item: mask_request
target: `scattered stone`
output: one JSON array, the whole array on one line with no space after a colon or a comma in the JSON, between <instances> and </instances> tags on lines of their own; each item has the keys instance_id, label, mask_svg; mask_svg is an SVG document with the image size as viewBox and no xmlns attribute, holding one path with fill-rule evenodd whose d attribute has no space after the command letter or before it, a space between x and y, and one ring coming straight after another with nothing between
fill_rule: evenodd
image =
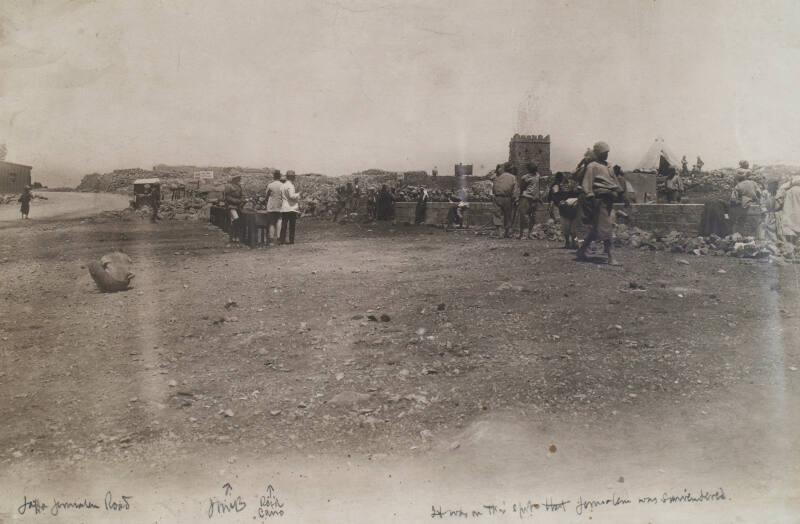
<instances>
[{"instance_id":1,"label":"scattered stone","mask_svg":"<svg viewBox=\"0 0 800 524\"><path fill-rule=\"evenodd\" d=\"M176 380L173 379L168 382L168 386L171 387L177 387L178 384Z\"/></svg>"},{"instance_id":2,"label":"scattered stone","mask_svg":"<svg viewBox=\"0 0 800 524\"><path fill-rule=\"evenodd\" d=\"M234 412L230 409L226 409L221 413L226 417L232 417L234 416Z\"/></svg>"},{"instance_id":3,"label":"scattered stone","mask_svg":"<svg viewBox=\"0 0 800 524\"><path fill-rule=\"evenodd\" d=\"M87 266L90 274L97 286L102 292L109 293L124 291L130 288L130 283L134 276L131 270L133 264L129 256L119 251L117 251L104 255L99 261L91 261Z\"/></svg>"},{"instance_id":4,"label":"scattered stone","mask_svg":"<svg viewBox=\"0 0 800 524\"><path fill-rule=\"evenodd\" d=\"M371 395L369 394L360 393L353 391L344 391L335 395L334 397L330 399L328 403L335 406L351 406L365 402L371 399Z\"/></svg>"},{"instance_id":5,"label":"scattered stone","mask_svg":"<svg viewBox=\"0 0 800 524\"><path fill-rule=\"evenodd\" d=\"M383 313L385 314L381 314L380 319L383 322L388 322L392 319L391 318L388 314Z\"/></svg>"}]
</instances>

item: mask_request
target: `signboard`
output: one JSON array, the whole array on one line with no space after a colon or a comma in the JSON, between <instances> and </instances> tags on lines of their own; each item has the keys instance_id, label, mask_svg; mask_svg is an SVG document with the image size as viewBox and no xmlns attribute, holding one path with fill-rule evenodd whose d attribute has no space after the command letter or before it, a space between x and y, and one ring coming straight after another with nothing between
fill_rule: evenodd
<instances>
[{"instance_id":1,"label":"signboard","mask_svg":"<svg viewBox=\"0 0 800 524\"><path fill-rule=\"evenodd\" d=\"M193 176L197 179L202 180L209 180L214 178L214 172L212 171L195 171Z\"/></svg>"},{"instance_id":2,"label":"signboard","mask_svg":"<svg viewBox=\"0 0 800 524\"><path fill-rule=\"evenodd\" d=\"M472 176L473 170L473 166L471 165L458 164L454 166L455 176Z\"/></svg>"}]
</instances>

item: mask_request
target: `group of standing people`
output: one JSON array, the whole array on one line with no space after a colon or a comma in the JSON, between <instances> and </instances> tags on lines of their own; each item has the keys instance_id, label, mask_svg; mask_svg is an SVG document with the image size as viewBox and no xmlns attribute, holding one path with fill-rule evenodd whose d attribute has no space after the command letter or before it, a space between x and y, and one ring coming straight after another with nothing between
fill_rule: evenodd
<instances>
[{"instance_id":1,"label":"group of standing people","mask_svg":"<svg viewBox=\"0 0 800 524\"><path fill-rule=\"evenodd\" d=\"M347 216L359 211L363 198L366 200L366 214L368 220L394 220L394 204L396 200L395 189L383 184L379 190L370 189L363 195L358 182L350 182L336 188L336 201L331 221L337 222L342 215Z\"/></svg>"},{"instance_id":2,"label":"group of standing people","mask_svg":"<svg viewBox=\"0 0 800 524\"><path fill-rule=\"evenodd\" d=\"M503 225L503 238L510 238L512 228L518 213L520 220L519 239L522 239L527 230L527 238L531 239L537 209L542 201L540 189L541 180L538 171L538 167L532 163L527 164L525 174L518 180L518 170L510 163L505 163L497 166L492 188L494 202L497 206Z\"/></svg>"},{"instance_id":3,"label":"group of standing people","mask_svg":"<svg viewBox=\"0 0 800 524\"><path fill-rule=\"evenodd\" d=\"M289 170L284 173L277 171L273 174L273 180L266 188L266 200L267 230L266 245L276 241L278 245L286 244L294 244L297 219L300 213L299 203L300 195L296 190L294 183L296 176L295 171ZM242 212L246 201L241 184L241 176L234 176L225 187L225 200L230 219L229 235L232 242L240 239L242 235Z\"/></svg>"},{"instance_id":4,"label":"group of standing people","mask_svg":"<svg viewBox=\"0 0 800 524\"><path fill-rule=\"evenodd\" d=\"M594 241L602 242L609 265L618 265L612 254L613 221L612 214L614 202L627 203L626 194L628 184L621 169L608 163L610 148L606 142L597 142L584 156L571 177L560 173L555 175L546 196L547 202L558 211L566 248L576 250L577 260L588 260L588 250ZM511 163L497 165L496 175L493 181L493 196L503 223L503 238L509 238L518 213L520 218L519 239L524 237L531 238L538 208L542 203L541 179L536 165L532 163L527 164L525 174L520 177ZM577 224L580 217L590 229L580 248L577 242Z\"/></svg>"},{"instance_id":5,"label":"group of standing people","mask_svg":"<svg viewBox=\"0 0 800 524\"><path fill-rule=\"evenodd\" d=\"M347 216L356 211L360 205L361 199L361 190L357 180L356 183L348 182L343 186L336 187L336 202L332 219L335 223L341 215Z\"/></svg>"},{"instance_id":6,"label":"group of standing people","mask_svg":"<svg viewBox=\"0 0 800 524\"><path fill-rule=\"evenodd\" d=\"M731 192L730 203L732 211L739 209L746 214L751 212L760 213L761 217L758 234L759 239L777 243L796 245L800 237L800 176L793 176L782 181L775 179L766 182L766 188L762 188L758 183L747 176L747 170L743 169L735 176L735 184Z\"/></svg>"}]
</instances>

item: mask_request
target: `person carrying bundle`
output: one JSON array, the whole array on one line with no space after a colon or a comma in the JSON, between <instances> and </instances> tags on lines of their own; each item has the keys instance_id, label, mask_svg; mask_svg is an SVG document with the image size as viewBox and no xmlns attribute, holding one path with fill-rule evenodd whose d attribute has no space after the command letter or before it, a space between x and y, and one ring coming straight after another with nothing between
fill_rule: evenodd
<instances>
[{"instance_id":1,"label":"person carrying bundle","mask_svg":"<svg viewBox=\"0 0 800 524\"><path fill-rule=\"evenodd\" d=\"M557 173L547 195L547 199L550 205L557 208L562 229L562 233L565 241L564 249L577 249L577 227L579 211L578 200L579 193L573 182L566 179L562 173Z\"/></svg>"},{"instance_id":2,"label":"person carrying bundle","mask_svg":"<svg viewBox=\"0 0 800 524\"><path fill-rule=\"evenodd\" d=\"M577 251L576 256L578 261L588 261L586 253L593 241L602 241L609 265L619 265L614 259L612 253L613 224L611 214L614 202L618 200L622 189L619 185L617 179L607 161L610 149L607 143L601 141L596 143L592 149L594 159L586 167L581 188L586 203L585 208L590 214L588 218L588 224L591 228L583 243Z\"/></svg>"}]
</instances>

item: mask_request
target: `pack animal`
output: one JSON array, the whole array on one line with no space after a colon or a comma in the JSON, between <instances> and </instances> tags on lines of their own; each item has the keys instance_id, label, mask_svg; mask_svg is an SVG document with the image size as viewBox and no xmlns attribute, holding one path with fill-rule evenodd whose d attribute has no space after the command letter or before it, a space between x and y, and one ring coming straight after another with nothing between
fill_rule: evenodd
<instances>
[{"instance_id":1,"label":"pack animal","mask_svg":"<svg viewBox=\"0 0 800 524\"><path fill-rule=\"evenodd\" d=\"M132 262L129 256L121 252L112 252L101 257L100 261L93 261L87 265L91 276L100 290L104 293L124 291L130 288L130 283L135 275L131 272Z\"/></svg>"}]
</instances>

